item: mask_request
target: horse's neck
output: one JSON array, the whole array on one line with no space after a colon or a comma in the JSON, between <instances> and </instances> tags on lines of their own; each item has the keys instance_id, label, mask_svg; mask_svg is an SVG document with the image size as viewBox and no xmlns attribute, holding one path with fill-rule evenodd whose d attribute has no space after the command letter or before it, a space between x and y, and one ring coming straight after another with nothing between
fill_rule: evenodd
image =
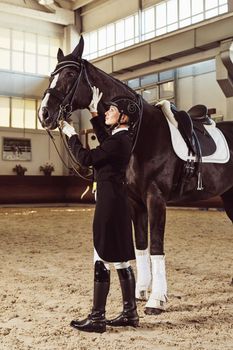
<instances>
[{"instance_id":1,"label":"horse's neck","mask_svg":"<svg viewBox=\"0 0 233 350\"><path fill-rule=\"evenodd\" d=\"M99 69L95 67L91 64L88 61L87 69L87 73L91 82L92 86L97 86L102 93L103 91L103 96L105 101L109 101L113 97L122 95L127 96L132 96L130 97L136 96L136 92L135 94L128 86Z\"/></svg>"}]
</instances>

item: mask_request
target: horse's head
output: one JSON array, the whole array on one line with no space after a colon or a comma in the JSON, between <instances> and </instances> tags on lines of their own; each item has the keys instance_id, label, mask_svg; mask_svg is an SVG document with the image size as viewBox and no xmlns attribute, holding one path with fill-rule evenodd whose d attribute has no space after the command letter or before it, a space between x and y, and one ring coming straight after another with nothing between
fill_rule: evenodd
<instances>
[{"instance_id":1,"label":"horse's head","mask_svg":"<svg viewBox=\"0 0 233 350\"><path fill-rule=\"evenodd\" d=\"M79 43L72 53L66 56L65 57L61 49L59 49L57 55L58 63L51 75L50 80L50 84L43 97L39 111L39 118L43 127L52 130L58 126L58 123L61 118L66 119L71 113L77 109L82 109L87 108L91 100L92 94L91 86L86 73L85 62L82 58L82 56L84 45L84 41L81 36Z\"/></svg>"}]
</instances>

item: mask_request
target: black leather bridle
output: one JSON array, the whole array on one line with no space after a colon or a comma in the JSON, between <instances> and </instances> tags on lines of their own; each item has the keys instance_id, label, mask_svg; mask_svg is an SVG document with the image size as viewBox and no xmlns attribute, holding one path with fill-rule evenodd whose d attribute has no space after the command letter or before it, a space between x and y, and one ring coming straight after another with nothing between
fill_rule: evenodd
<instances>
[{"instance_id":1,"label":"black leather bridle","mask_svg":"<svg viewBox=\"0 0 233 350\"><path fill-rule=\"evenodd\" d=\"M75 69L80 71L79 74L78 78L73 85L70 90L66 95L63 94L54 87L55 88L48 88L45 92L46 95L48 93L60 101L59 111L58 115L56 119L57 124L59 127L59 121L68 119L72 113L73 110L72 107L73 100L79 87L81 79L84 73L84 75L86 80L91 90L93 88L92 87L87 74L85 64L84 62L81 58L80 61L63 61L57 64L55 70L51 73L51 77L53 77L65 68L70 67L75 68Z\"/></svg>"},{"instance_id":2,"label":"black leather bridle","mask_svg":"<svg viewBox=\"0 0 233 350\"><path fill-rule=\"evenodd\" d=\"M89 172L87 176L83 176L76 167L82 168L73 155L68 145L67 140L65 135L63 135L62 130L59 124L60 121L64 121L68 120L72 113L72 105L74 97L79 87L83 73L87 82L91 90L92 87L87 74L84 61L82 59L78 62L74 61L63 61L58 63L55 69L51 74L52 78L62 70L65 68L70 67L80 70L78 78L73 85L67 95L63 94L55 88L49 88L45 91L44 96L48 93L54 97L60 102L58 115L56 119L57 126L66 151L67 151L71 166L75 173L82 178L86 180L92 180L93 172L91 168L87 168ZM69 168L62 157L56 145L55 140L53 136L50 131L51 130L46 129L47 132L52 141L59 156L61 160L65 167L69 169Z\"/></svg>"}]
</instances>

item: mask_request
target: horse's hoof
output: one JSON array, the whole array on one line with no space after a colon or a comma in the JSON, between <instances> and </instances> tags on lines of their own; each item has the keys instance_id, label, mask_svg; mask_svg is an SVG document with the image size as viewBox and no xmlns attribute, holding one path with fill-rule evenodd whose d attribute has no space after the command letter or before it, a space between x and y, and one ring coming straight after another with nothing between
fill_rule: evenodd
<instances>
[{"instance_id":1,"label":"horse's hoof","mask_svg":"<svg viewBox=\"0 0 233 350\"><path fill-rule=\"evenodd\" d=\"M165 311L166 310L156 308L148 307L146 307L144 311L145 314L148 315L159 315Z\"/></svg>"},{"instance_id":2,"label":"horse's hoof","mask_svg":"<svg viewBox=\"0 0 233 350\"><path fill-rule=\"evenodd\" d=\"M136 289L136 300L139 301L147 301L148 299L148 292L145 290L137 291Z\"/></svg>"}]
</instances>

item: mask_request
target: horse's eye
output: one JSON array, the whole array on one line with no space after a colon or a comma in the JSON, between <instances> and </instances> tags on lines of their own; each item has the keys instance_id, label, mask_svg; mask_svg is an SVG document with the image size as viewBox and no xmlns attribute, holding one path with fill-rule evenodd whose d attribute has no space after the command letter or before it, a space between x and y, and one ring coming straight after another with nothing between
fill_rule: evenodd
<instances>
[{"instance_id":1,"label":"horse's eye","mask_svg":"<svg viewBox=\"0 0 233 350\"><path fill-rule=\"evenodd\" d=\"M75 73L73 72L67 72L66 74L67 78L74 78L75 77Z\"/></svg>"}]
</instances>

